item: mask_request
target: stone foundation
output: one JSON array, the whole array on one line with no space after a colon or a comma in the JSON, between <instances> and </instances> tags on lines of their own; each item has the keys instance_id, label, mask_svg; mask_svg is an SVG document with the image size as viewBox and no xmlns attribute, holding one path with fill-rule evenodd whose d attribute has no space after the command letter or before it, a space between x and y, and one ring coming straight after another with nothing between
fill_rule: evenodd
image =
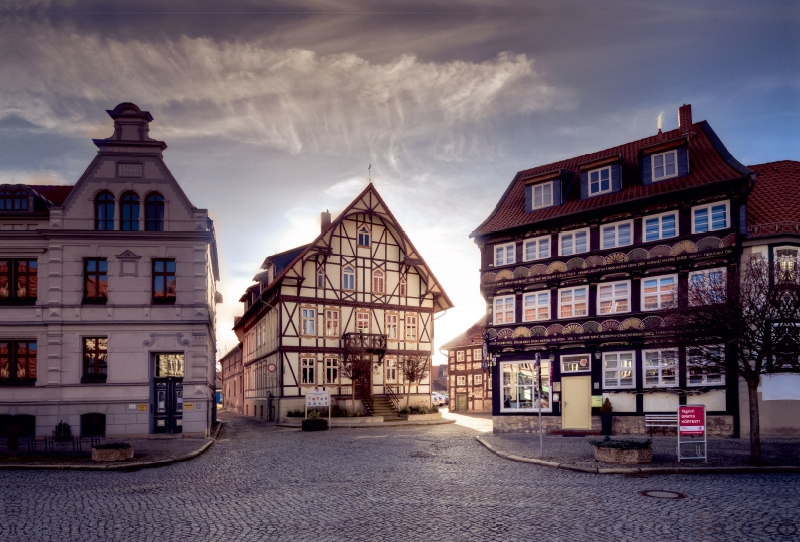
<instances>
[{"instance_id":1,"label":"stone foundation","mask_svg":"<svg viewBox=\"0 0 800 542\"><path fill-rule=\"evenodd\" d=\"M534 433L539 431L538 415L514 415L510 416L493 416L494 433ZM650 435L650 429L645 427L645 416L613 416L612 435ZM707 416L707 430L709 436L720 437L733 436L733 416L729 415ZM561 416L542 416L542 424L545 432L562 429L562 423ZM676 428L657 427L653 429L653 436L676 436ZM601 430L601 421L600 416L592 416L592 430Z\"/></svg>"}]
</instances>

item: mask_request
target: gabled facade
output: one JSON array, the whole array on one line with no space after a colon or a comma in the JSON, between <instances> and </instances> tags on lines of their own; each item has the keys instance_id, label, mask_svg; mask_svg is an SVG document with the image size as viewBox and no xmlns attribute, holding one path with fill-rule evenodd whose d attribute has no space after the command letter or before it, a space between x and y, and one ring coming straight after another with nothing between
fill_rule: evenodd
<instances>
[{"instance_id":1,"label":"gabled facade","mask_svg":"<svg viewBox=\"0 0 800 542\"><path fill-rule=\"evenodd\" d=\"M148 137L152 115L130 103L123 103L108 112L114 121L114 134L107 139L94 140L99 152L74 186L0 185L0 427L25 425L29 434L50 435L61 420L69 424L74 435L147 435L155 433L207 434L212 422L215 380L215 304L221 300L216 290L218 267L213 225L206 210L193 207L161 157L166 144Z\"/></svg>"},{"instance_id":2,"label":"gabled facade","mask_svg":"<svg viewBox=\"0 0 800 542\"><path fill-rule=\"evenodd\" d=\"M239 343L223 356L220 361L222 368L222 388L223 406L227 410L236 412L240 414L244 414L243 356L242 357L243 343Z\"/></svg>"},{"instance_id":3,"label":"gabled facade","mask_svg":"<svg viewBox=\"0 0 800 542\"><path fill-rule=\"evenodd\" d=\"M686 370L686 352L674 346L663 329L663 312L686 295L691 283L711 273L725 275L737 266L746 229L746 202L756 174L732 157L706 121L693 123L690 105L679 108L679 128L620 146L519 172L489 217L471 234L481 251L481 291L487 301L487 336L493 363L493 409L496 431L524 431L534 429L540 404L535 400L536 358L541 359L543 393L540 399L546 429L598 430L600 401L609 397L614 410L615 433L644 432L645 413L675 413L679 404L705 404L709 413L709 431L719 434L738 434L738 386L721 374L700 374Z\"/></svg>"},{"instance_id":4,"label":"gabled facade","mask_svg":"<svg viewBox=\"0 0 800 542\"><path fill-rule=\"evenodd\" d=\"M463 333L444 344L440 349L447 354L449 379L448 384L448 392L450 399L449 410L459 412L492 412L492 381L491 364L489 360L484 358L483 348L486 332L485 317L483 317Z\"/></svg>"},{"instance_id":5,"label":"gabled facade","mask_svg":"<svg viewBox=\"0 0 800 542\"><path fill-rule=\"evenodd\" d=\"M303 410L305 391L324 388L342 400L353 396L368 411L372 410L376 401L397 406L397 399L411 385L412 402L430 406L431 372L420 382L405 383L398 368L398 359L408 355L432 356L435 314L452 307L452 303L371 183L334 221L328 212L322 214L321 233L312 243L266 258L252 285L240 299L244 304L244 315L235 322L234 329L243 344L245 414L281 420L292 410ZM370 378L353 383L343 375L340 366L348 348L357 345L367 349L374 362Z\"/></svg>"}]
</instances>

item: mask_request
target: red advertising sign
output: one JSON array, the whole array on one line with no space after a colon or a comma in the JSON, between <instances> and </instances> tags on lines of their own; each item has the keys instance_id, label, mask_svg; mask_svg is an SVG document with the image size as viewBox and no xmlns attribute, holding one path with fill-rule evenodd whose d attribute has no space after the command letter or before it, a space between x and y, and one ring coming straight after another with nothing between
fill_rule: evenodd
<instances>
[{"instance_id":1,"label":"red advertising sign","mask_svg":"<svg viewBox=\"0 0 800 542\"><path fill-rule=\"evenodd\" d=\"M702 405L687 405L678 407L678 416L679 436L703 436L705 433L705 407Z\"/></svg>"}]
</instances>

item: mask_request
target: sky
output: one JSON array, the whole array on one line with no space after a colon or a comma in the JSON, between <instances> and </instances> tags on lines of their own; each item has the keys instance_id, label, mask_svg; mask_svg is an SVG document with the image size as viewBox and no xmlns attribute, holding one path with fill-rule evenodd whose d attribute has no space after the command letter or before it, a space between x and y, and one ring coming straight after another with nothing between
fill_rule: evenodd
<instances>
[{"instance_id":1,"label":"sky","mask_svg":"<svg viewBox=\"0 0 800 542\"><path fill-rule=\"evenodd\" d=\"M723 0L661 1L625 0L561 1L471 0L384 1L333 0L191 2L144 0L92 1L0 0L0 183L74 184L97 152L90 139L109 137L113 126L105 110L130 100L153 115L149 136L166 142L165 161L195 206L208 209L216 227L224 303L218 306L217 337L221 351L236 345L232 319L243 312L239 299L266 256L310 242L319 231L319 212L329 209L336 216L363 188L370 163L373 182L456 306L435 320L436 364L444 360L437 349L486 313L479 291L479 250L468 235L489 215L517 171L654 135L660 113L665 131L676 127L678 106L691 103L695 121L707 119L733 155L746 165L800 157L800 2Z\"/></svg>"}]
</instances>

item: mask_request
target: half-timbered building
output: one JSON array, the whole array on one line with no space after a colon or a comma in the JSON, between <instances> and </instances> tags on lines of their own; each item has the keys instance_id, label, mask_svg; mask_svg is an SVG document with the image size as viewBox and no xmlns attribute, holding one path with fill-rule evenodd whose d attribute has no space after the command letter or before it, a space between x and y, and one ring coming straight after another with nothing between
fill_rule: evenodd
<instances>
[{"instance_id":1,"label":"half-timbered building","mask_svg":"<svg viewBox=\"0 0 800 542\"><path fill-rule=\"evenodd\" d=\"M518 172L489 217L471 234L481 251L481 291L487 301L487 340L493 360L493 411L496 431L524 431L534 429L540 406L546 429L589 430L599 428L599 405L607 397L613 406L615 432L644 432L645 413L675 413L679 404L706 404L710 433L737 434L739 429L738 388L735 377L687 370L686 353L665 335L663 313L686 295L689 288L711 276L724 276L738 265L745 228L746 201L756 175L731 156L707 121L693 122L690 104L678 108L679 128L611 148ZM535 395L540 373L542 395Z\"/></svg>"},{"instance_id":2,"label":"half-timbered building","mask_svg":"<svg viewBox=\"0 0 800 542\"><path fill-rule=\"evenodd\" d=\"M244 414L243 360L243 343L238 343L219 360L222 368L222 387L223 405L226 410Z\"/></svg>"},{"instance_id":3,"label":"half-timbered building","mask_svg":"<svg viewBox=\"0 0 800 542\"><path fill-rule=\"evenodd\" d=\"M452 303L373 185L369 185L334 221L328 211L321 214L321 234L310 243L266 258L252 286L243 294L244 313L233 326L243 345L245 411L264 418L284 419L289 411L303 409L305 391L323 388L342 400L354 397L356 408L372 413L387 408L396 411L400 399L409 391L411 404L430 406L431 374L417 382L405 382L398 362L405 356L425 356L429 365L432 358L435 314L452 307ZM365 352L371 361L371 370L354 383L347 377L343 365L353 351Z\"/></svg>"},{"instance_id":4,"label":"half-timbered building","mask_svg":"<svg viewBox=\"0 0 800 542\"><path fill-rule=\"evenodd\" d=\"M449 410L461 412L473 411L480 412L492 412L492 384L491 365L484 357L483 348L486 331L485 317L482 317L479 321L458 336L444 344L441 349L447 353L449 378L448 391L450 399Z\"/></svg>"}]
</instances>

